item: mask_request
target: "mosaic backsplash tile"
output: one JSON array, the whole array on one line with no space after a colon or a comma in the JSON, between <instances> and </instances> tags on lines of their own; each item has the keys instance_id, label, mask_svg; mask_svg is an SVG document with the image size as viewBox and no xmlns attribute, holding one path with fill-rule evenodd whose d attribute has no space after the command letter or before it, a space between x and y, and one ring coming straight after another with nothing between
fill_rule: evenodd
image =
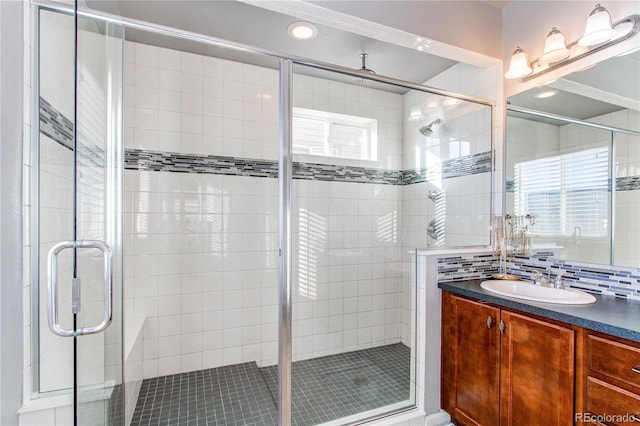
<instances>
[{"instance_id":1,"label":"mosaic backsplash tile","mask_svg":"<svg viewBox=\"0 0 640 426\"><path fill-rule=\"evenodd\" d=\"M483 279L498 271L498 266L494 258L493 254L477 254L473 255L455 255L438 258L438 281L442 282L461 281L471 279Z\"/></svg>"},{"instance_id":2,"label":"mosaic backsplash tile","mask_svg":"<svg viewBox=\"0 0 640 426\"><path fill-rule=\"evenodd\" d=\"M534 272L539 271L550 274L551 281L560 273L566 286L593 292L623 298L640 300L640 269L636 268L588 264L561 260L554 257L553 252L539 251L530 256L514 256L510 258L506 268L509 273L531 281ZM489 278L491 274L498 272L498 263L492 254L478 254L476 255L463 255L442 257L438 259L438 281L446 282Z\"/></svg>"}]
</instances>

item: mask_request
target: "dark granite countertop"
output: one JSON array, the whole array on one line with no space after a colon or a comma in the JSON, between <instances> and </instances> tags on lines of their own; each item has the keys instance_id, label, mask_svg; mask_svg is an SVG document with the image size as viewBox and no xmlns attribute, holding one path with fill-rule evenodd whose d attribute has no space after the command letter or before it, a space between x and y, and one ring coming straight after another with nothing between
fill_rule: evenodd
<instances>
[{"instance_id":1,"label":"dark granite countertop","mask_svg":"<svg viewBox=\"0 0 640 426\"><path fill-rule=\"evenodd\" d=\"M484 280L469 280L454 282L442 282L438 284L439 288L458 294L470 297L501 306L578 326L634 341L640 343L640 302L633 300L627 300L610 296L593 294L597 300L595 304L585 305L566 305L535 302L498 295L484 290L479 284Z\"/></svg>"}]
</instances>

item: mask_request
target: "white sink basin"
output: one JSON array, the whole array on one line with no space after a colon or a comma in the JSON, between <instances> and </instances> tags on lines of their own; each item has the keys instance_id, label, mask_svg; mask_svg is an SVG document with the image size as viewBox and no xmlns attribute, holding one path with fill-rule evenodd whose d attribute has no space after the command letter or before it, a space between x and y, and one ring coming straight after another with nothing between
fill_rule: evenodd
<instances>
[{"instance_id":1,"label":"white sink basin","mask_svg":"<svg viewBox=\"0 0 640 426\"><path fill-rule=\"evenodd\" d=\"M558 289L534 285L532 282L512 280L488 280L481 283L481 287L487 291L505 296L539 302L561 304L590 304L595 302L596 298L591 294L575 289Z\"/></svg>"}]
</instances>

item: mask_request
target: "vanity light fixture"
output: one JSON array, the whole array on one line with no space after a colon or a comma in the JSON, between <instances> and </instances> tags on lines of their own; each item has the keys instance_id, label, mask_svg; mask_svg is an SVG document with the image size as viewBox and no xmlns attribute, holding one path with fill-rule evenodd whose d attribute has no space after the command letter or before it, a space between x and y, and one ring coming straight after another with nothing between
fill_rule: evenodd
<instances>
[{"instance_id":1,"label":"vanity light fixture","mask_svg":"<svg viewBox=\"0 0 640 426\"><path fill-rule=\"evenodd\" d=\"M544 54L536 60L530 62L527 53L519 47L512 53L509 69L505 74L505 79L516 79L522 82L527 81L592 54L629 39L640 32L640 15L631 15L612 23L608 10L598 3L589 16L583 37L567 45L564 35L555 27L549 32L545 41Z\"/></svg>"},{"instance_id":2,"label":"vanity light fixture","mask_svg":"<svg viewBox=\"0 0 640 426\"><path fill-rule=\"evenodd\" d=\"M290 24L287 29L289 35L293 38L300 40L308 40L312 39L316 37L318 33L317 27L313 24L308 22L303 21L299 21Z\"/></svg>"}]
</instances>

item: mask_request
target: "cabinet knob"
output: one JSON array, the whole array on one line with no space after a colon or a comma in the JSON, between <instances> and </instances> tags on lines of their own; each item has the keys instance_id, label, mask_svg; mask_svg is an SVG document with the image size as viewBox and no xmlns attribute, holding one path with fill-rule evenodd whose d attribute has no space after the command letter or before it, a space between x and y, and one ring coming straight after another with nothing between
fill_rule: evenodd
<instances>
[{"instance_id":1,"label":"cabinet knob","mask_svg":"<svg viewBox=\"0 0 640 426\"><path fill-rule=\"evenodd\" d=\"M506 328L506 323L505 325L504 321L500 320L500 322L499 329L501 334L503 334Z\"/></svg>"},{"instance_id":2,"label":"cabinet knob","mask_svg":"<svg viewBox=\"0 0 640 426\"><path fill-rule=\"evenodd\" d=\"M489 315L486 322L488 329L492 329L491 328L494 322L493 318L490 316Z\"/></svg>"},{"instance_id":3,"label":"cabinet knob","mask_svg":"<svg viewBox=\"0 0 640 426\"><path fill-rule=\"evenodd\" d=\"M632 371L636 373L640 374L640 366L635 366L631 368Z\"/></svg>"}]
</instances>

